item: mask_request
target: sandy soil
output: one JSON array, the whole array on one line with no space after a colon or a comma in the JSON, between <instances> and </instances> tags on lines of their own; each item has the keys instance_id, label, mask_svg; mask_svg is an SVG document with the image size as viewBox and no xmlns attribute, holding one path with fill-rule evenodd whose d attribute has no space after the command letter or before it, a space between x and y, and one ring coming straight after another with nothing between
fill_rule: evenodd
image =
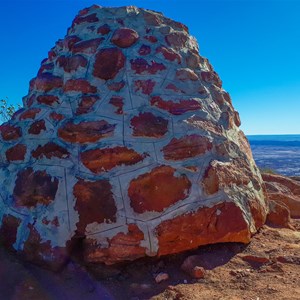
<instances>
[{"instance_id":1,"label":"sandy soil","mask_svg":"<svg viewBox=\"0 0 300 300\"><path fill-rule=\"evenodd\" d=\"M265 300L300 299L300 219L293 221L294 230L264 226L248 246L235 243L206 246L187 253L157 260L140 261L130 264L117 267L90 266L82 267L74 258L61 273L54 273L20 261L14 256L1 249L0 254L0 299L27 300L41 299L45 300L68 299L100 300L147 299L159 300L230 299L235 300L242 299ZM203 279L194 279L181 270L181 265L184 260L191 255L197 255L200 264L206 271ZM155 283L155 276L161 272L167 273L170 278L160 283Z\"/></svg>"}]
</instances>

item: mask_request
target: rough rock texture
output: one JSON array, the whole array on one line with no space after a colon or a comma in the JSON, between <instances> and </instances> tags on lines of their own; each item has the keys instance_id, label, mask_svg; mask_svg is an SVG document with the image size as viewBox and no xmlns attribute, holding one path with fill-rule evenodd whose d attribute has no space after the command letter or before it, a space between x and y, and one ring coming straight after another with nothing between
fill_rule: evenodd
<instances>
[{"instance_id":1,"label":"rough rock texture","mask_svg":"<svg viewBox=\"0 0 300 300\"><path fill-rule=\"evenodd\" d=\"M290 212L290 216L294 218L300 218L300 182L291 178L279 175L264 173L262 176L265 183L266 191L266 198L267 198L276 202L285 204L289 208Z\"/></svg>"},{"instance_id":2,"label":"rough rock texture","mask_svg":"<svg viewBox=\"0 0 300 300\"><path fill-rule=\"evenodd\" d=\"M36 77L30 83L29 93L24 99L24 108L17 112L11 121L0 126L0 180L0 208L1 232L4 245L17 251L30 261L50 263L63 263L78 240L82 242L83 257L87 262L112 264L147 256L157 256L181 252L206 244L222 242L249 242L251 236L265 221L267 210L264 198L260 174L253 160L247 139L239 129L240 121L238 114L233 108L229 94L223 90L221 80L206 59L200 56L197 43L184 25L169 19L158 13L134 7L106 8L93 6L79 12L63 41L59 40L49 52Z\"/></svg>"}]
</instances>

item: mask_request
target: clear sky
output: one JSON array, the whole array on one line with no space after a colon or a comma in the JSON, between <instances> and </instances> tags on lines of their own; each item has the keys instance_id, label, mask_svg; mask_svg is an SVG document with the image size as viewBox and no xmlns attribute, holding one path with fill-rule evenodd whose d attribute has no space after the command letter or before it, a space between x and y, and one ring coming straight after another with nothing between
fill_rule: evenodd
<instances>
[{"instance_id":1,"label":"clear sky","mask_svg":"<svg viewBox=\"0 0 300 300\"><path fill-rule=\"evenodd\" d=\"M128 0L0 0L0 35L1 39L0 56L0 98L8 97L12 103L21 103L21 97L27 94L30 79L36 75L42 59L46 57L49 50L59 38L63 38L74 17L80 9L95 4L106 6L113 6L134 5L159 11L170 17L187 25L200 44L200 54L208 58L222 79L224 88L231 94L235 108L241 113L242 127L246 134L300 134L300 1L280 0L238 0Z\"/></svg>"}]
</instances>

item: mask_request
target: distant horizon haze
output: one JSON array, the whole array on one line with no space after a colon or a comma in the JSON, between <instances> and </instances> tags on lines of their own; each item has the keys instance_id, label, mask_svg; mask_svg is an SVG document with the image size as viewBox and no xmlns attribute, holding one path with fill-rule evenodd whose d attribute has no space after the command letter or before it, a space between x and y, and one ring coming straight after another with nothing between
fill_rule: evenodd
<instances>
[{"instance_id":1,"label":"distant horizon haze","mask_svg":"<svg viewBox=\"0 0 300 300\"><path fill-rule=\"evenodd\" d=\"M299 116L300 112L300 17L300 1L284 0L184 0L178 0L174 3L152 0L103 0L99 1L81 0L72 1L66 0L14 0L10 1L0 1L0 9L2 13L0 24L2 43L0 50L1 71L0 76L0 100L6 97L14 104L21 103L29 88L29 81L36 76L41 62L58 39L62 39L75 16L81 9L96 4L104 6L117 6L134 5L162 12L166 16L187 25L191 35L195 36L200 46L200 55L207 57L223 82L223 87L231 95L234 107L240 114L242 124L241 128L247 135L300 134Z\"/></svg>"}]
</instances>

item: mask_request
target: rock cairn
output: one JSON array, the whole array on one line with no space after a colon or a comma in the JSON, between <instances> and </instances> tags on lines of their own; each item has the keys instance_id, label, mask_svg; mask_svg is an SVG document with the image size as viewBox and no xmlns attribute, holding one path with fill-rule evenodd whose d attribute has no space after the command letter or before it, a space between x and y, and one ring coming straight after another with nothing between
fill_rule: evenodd
<instances>
[{"instance_id":1,"label":"rock cairn","mask_svg":"<svg viewBox=\"0 0 300 300\"><path fill-rule=\"evenodd\" d=\"M222 82L207 60L200 56L197 42L188 32L187 27L156 12L135 7L106 8L93 6L79 12L64 38L56 43L43 61L36 77L31 81L28 95L23 99L24 107L15 114L12 120L0 126L0 177L1 181L0 198L1 241L6 247L14 250L28 260L55 268L63 264L75 248L82 251L85 262L112 264L148 256L159 256L177 253L207 244L223 242L249 242L251 236L265 221L266 211L260 174L253 160L248 142L241 130L239 115L234 109L229 95L222 87Z\"/></svg>"}]
</instances>

